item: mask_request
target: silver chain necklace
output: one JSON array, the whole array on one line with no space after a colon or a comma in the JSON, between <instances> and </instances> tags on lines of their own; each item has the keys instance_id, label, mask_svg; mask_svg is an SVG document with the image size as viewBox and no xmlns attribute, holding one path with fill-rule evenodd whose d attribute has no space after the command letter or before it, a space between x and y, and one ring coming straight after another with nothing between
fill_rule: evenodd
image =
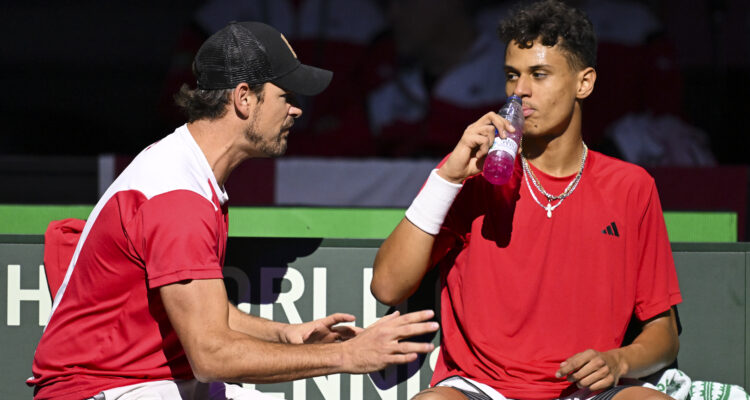
<instances>
[{"instance_id":1,"label":"silver chain necklace","mask_svg":"<svg viewBox=\"0 0 750 400\"><path fill-rule=\"evenodd\" d=\"M535 202L541 207L547 211L547 217L551 218L553 210L560 206L563 200L571 194L576 188L581 178L587 157L588 149L585 143L583 143L583 151L580 168L574 179L569 183L564 191L559 195L551 195L543 188L529 167L526 158L521 153L521 159L523 167L526 184ZM539 192L545 196L548 202L546 206L540 202L534 193L529 182L528 176L531 176L535 187ZM558 201L555 205L551 205L554 200Z\"/></svg>"}]
</instances>

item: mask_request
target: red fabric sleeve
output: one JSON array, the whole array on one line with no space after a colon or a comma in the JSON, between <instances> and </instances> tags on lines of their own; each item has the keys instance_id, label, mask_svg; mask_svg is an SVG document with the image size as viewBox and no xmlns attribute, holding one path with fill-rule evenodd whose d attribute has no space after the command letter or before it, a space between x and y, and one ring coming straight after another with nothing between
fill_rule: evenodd
<instances>
[{"instance_id":1,"label":"red fabric sleeve","mask_svg":"<svg viewBox=\"0 0 750 400\"><path fill-rule=\"evenodd\" d=\"M54 299L58 290L62 283L68 267L73 256L79 239L86 222L85 220L71 218L61 220L51 221L45 233L44 256L44 266L50 292L52 298Z\"/></svg>"},{"instance_id":2,"label":"red fabric sleeve","mask_svg":"<svg viewBox=\"0 0 750 400\"><path fill-rule=\"evenodd\" d=\"M639 256L639 270L637 282L635 315L642 321L646 320L666 310L682 301L678 283L676 271L658 194L652 180L651 187L646 206L639 228L638 243L640 251Z\"/></svg>"},{"instance_id":3,"label":"red fabric sleeve","mask_svg":"<svg viewBox=\"0 0 750 400\"><path fill-rule=\"evenodd\" d=\"M185 190L177 190L153 197L144 203L132 223L135 237L131 239L133 246L145 264L148 283L150 288L154 288L188 279L222 279L222 274L219 253L220 241L222 237L219 232L220 226L218 222L217 212L210 201L194 192Z\"/></svg>"}]
</instances>

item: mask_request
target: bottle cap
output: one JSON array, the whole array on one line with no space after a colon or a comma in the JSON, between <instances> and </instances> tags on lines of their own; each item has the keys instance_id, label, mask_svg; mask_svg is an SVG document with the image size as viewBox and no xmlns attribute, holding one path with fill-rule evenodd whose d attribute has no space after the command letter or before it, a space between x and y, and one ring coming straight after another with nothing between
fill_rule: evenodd
<instances>
[{"instance_id":1,"label":"bottle cap","mask_svg":"<svg viewBox=\"0 0 750 400\"><path fill-rule=\"evenodd\" d=\"M508 101L514 101L520 103L522 103L522 99L517 95L511 95L508 99Z\"/></svg>"}]
</instances>

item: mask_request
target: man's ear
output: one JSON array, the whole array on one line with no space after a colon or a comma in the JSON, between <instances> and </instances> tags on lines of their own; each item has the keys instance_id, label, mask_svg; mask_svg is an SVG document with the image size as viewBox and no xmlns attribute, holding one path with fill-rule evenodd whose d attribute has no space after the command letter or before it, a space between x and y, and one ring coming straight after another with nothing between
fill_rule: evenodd
<instances>
[{"instance_id":1,"label":"man's ear","mask_svg":"<svg viewBox=\"0 0 750 400\"><path fill-rule=\"evenodd\" d=\"M596 71L593 67L588 67L578 72L578 86L576 96L577 99L584 99L590 95L593 91L596 79Z\"/></svg>"},{"instance_id":2,"label":"man's ear","mask_svg":"<svg viewBox=\"0 0 750 400\"><path fill-rule=\"evenodd\" d=\"M231 101L234 107L236 113L240 118L245 119L249 118L254 108L258 105L257 98L250 89L248 84L243 82L237 85L233 90L231 96Z\"/></svg>"}]
</instances>

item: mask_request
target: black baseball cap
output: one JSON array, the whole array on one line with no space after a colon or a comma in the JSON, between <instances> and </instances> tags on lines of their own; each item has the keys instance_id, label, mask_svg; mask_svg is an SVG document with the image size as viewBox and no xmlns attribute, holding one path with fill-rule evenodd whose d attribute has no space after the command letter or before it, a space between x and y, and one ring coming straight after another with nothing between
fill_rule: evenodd
<instances>
[{"instance_id":1,"label":"black baseball cap","mask_svg":"<svg viewBox=\"0 0 750 400\"><path fill-rule=\"evenodd\" d=\"M310 96L320 93L330 84L333 72L300 63L285 37L276 29L266 24L258 22L230 22L228 25L208 38L197 52L193 65L193 71L197 78L197 88L210 90L233 88L240 83L245 82L251 85L270 82L285 90L298 94Z\"/></svg>"}]
</instances>

